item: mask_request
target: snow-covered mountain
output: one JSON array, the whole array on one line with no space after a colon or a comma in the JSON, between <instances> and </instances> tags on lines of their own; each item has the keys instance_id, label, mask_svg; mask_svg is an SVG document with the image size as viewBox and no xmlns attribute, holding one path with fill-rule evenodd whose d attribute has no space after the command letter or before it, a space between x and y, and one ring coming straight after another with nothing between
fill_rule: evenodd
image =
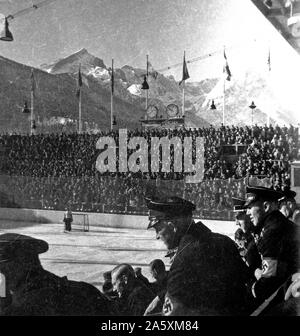
<instances>
[{"instance_id":1,"label":"snow-covered mountain","mask_svg":"<svg viewBox=\"0 0 300 336\"><path fill-rule=\"evenodd\" d=\"M77 84L78 69L80 64L83 79L82 96L83 120L89 122L98 124L99 128L104 129L110 128L110 104L111 88L110 69L101 59L90 54L85 48L67 57L34 70L36 85L34 112L40 119L46 121L55 118L78 119L78 101L75 95ZM296 124L291 114L279 95L275 94L267 80L261 77L259 73L247 72L244 77L237 78L233 77L230 82L225 81L225 119L227 124L248 125L252 124L252 114L254 123L266 124L268 113L273 121L280 124ZM24 101L30 102L30 78L31 68L0 56L0 97L2 102L0 116L1 120L0 131L13 131L17 130L28 131L28 116L21 113ZM114 112L117 118L118 127L134 128L140 126L140 119L145 117L145 102L146 92L140 88L144 78L145 70L126 65L119 69L114 69ZM211 78L198 82L192 82L186 81L185 89L185 114L187 127L199 127L211 124L217 126L221 124L223 111L223 78ZM159 73L155 78L149 75L148 105L152 104L158 106L160 116L166 117L166 105L173 103L182 106L182 88L172 76L165 76ZM253 100L257 108L252 112L249 106ZM217 109L211 111L210 106L213 99Z\"/></svg>"},{"instance_id":2,"label":"snow-covered mountain","mask_svg":"<svg viewBox=\"0 0 300 336\"><path fill-rule=\"evenodd\" d=\"M50 65L44 65L40 67L52 74L61 73L67 73L77 77L79 65L80 65L84 82L87 86L89 82L96 83L109 92L111 90L110 69L101 59L90 54L85 48L75 53ZM139 107L143 114L145 113L144 109L145 105L145 91L141 89L145 73L144 69L135 68L129 65L126 65L121 68L114 69L114 95L123 101ZM151 88L148 92L148 103L156 105L159 109L161 115L165 116L166 106L171 103L175 103L181 106L181 89L173 77L166 77L159 73L156 79L149 75L148 82ZM199 126L207 126L208 124L205 120L195 114L195 112L187 102L186 107L187 125L192 127Z\"/></svg>"},{"instance_id":3,"label":"snow-covered mountain","mask_svg":"<svg viewBox=\"0 0 300 336\"><path fill-rule=\"evenodd\" d=\"M237 78L233 76L230 81L225 81L225 117L233 124L243 125L252 123L252 112L249 106L253 100L257 107L253 112L253 123L263 124L267 122L268 117L275 122L281 124L296 123L292 115L279 98L272 90L267 80L258 73L249 72L242 77ZM219 125L222 121L224 92L224 78L210 78L199 82L192 83L186 80L186 99L185 103L187 122L190 126L201 126L209 124ZM76 73L80 64L84 76L89 79L93 78L109 91L111 85L109 67L104 64L103 60L88 53L85 48L47 67L49 73ZM119 69L115 69L115 93L119 98L142 107L146 92L140 88L146 71L127 65ZM165 108L169 103L174 103L181 107L182 102L182 89L172 76L166 76L159 74L155 79L151 76L147 77L150 88L148 94L150 104L156 104L164 116ZM211 101L214 100L217 110L210 110Z\"/></svg>"},{"instance_id":4,"label":"snow-covered mountain","mask_svg":"<svg viewBox=\"0 0 300 336\"><path fill-rule=\"evenodd\" d=\"M269 115L270 120L279 124L290 124L295 122L291 116L290 112L281 102L268 85L267 81L257 73L249 72L242 78L231 78L231 81L225 81L225 119L230 120L230 123L239 125L252 124L252 111L249 107L252 101L255 103L256 107L253 111L253 123L266 124ZM198 115L205 118L213 124L221 120L223 112L224 88L224 79L220 78L215 80L215 84L209 92L205 94L191 98ZM210 112L210 106L213 99L217 109Z\"/></svg>"},{"instance_id":5,"label":"snow-covered mountain","mask_svg":"<svg viewBox=\"0 0 300 336\"><path fill-rule=\"evenodd\" d=\"M103 60L92 55L84 48L64 58L58 60L49 65L45 64L41 65L40 68L52 74L71 73L76 73L78 70L78 65L81 64L82 69L85 72L93 68L102 68L106 69L105 64L104 66Z\"/></svg>"}]
</instances>

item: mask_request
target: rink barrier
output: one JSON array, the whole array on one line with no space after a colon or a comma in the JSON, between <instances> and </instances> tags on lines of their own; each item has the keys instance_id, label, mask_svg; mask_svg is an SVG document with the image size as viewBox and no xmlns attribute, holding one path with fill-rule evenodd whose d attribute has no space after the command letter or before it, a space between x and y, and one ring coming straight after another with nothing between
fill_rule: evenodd
<instances>
[{"instance_id":1,"label":"rink barrier","mask_svg":"<svg viewBox=\"0 0 300 336\"><path fill-rule=\"evenodd\" d=\"M63 226L64 211L54 210L27 209L5 208L0 208L0 220L16 222L17 221L21 222L44 223L61 223ZM102 213L82 212L88 215L90 226L96 226L120 228L146 229L148 224L148 217L144 215L135 215L113 214ZM224 232L228 231L229 228L232 233L237 229L234 221L208 220L201 220L206 225L213 231L217 231L221 233L222 229L219 228L224 226Z\"/></svg>"}]
</instances>

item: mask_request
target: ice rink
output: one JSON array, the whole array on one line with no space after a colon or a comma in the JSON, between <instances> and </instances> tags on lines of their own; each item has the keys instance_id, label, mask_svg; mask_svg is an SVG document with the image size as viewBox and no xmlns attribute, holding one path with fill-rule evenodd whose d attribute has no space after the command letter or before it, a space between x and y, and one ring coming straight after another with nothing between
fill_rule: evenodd
<instances>
[{"instance_id":1,"label":"ice rink","mask_svg":"<svg viewBox=\"0 0 300 336\"><path fill-rule=\"evenodd\" d=\"M155 238L155 232L152 230L114 228L102 226L90 226L90 232L84 232L82 226L77 225L73 225L73 230L68 233L64 233L64 226L62 223L52 224L45 224L0 220L0 233L13 232L27 235L47 241L49 244L49 249L46 253L39 255L44 268L60 276L66 276L70 279L80 281L85 281L95 286L100 289L103 283L103 272L110 270L119 263L128 263L135 267L141 267L144 275L151 281L153 280L149 272L148 265L150 261L157 258L162 259L169 267L169 259L164 257L166 253L166 249L163 243ZM211 221L203 220L203 223L213 231L225 234L232 238L236 227L234 222L229 222Z\"/></svg>"}]
</instances>

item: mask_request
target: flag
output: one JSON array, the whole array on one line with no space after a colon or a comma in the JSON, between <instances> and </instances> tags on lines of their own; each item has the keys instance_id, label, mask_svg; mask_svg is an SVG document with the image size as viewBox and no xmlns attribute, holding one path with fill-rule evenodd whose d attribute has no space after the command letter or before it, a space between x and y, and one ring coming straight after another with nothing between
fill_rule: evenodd
<instances>
[{"instance_id":1,"label":"flag","mask_svg":"<svg viewBox=\"0 0 300 336\"><path fill-rule=\"evenodd\" d=\"M78 76L77 87L76 96L79 97L80 95L81 88L83 83L82 80L81 70L81 66L79 64Z\"/></svg>"},{"instance_id":2,"label":"flag","mask_svg":"<svg viewBox=\"0 0 300 336\"><path fill-rule=\"evenodd\" d=\"M231 73L228 63L225 51L224 49L224 61L225 61L223 69L224 74L226 74L227 78L226 76L226 80L230 81L231 79L232 74Z\"/></svg>"},{"instance_id":3,"label":"flag","mask_svg":"<svg viewBox=\"0 0 300 336\"><path fill-rule=\"evenodd\" d=\"M188 71L187 66L185 59L185 55L184 54L183 61L183 72L182 79L179 83L179 85L181 85L183 81L184 81L189 78L190 78Z\"/></svg>"},{"instance_id":4,"label":"flag","mask_svg":"<svg viewBox=\"0 0 300 336\"><path fill-rule=\"evenodd\" d=\"M141 89L145 90L149 90L149 85L147 81L147 77L148 76L144 75L144 79L142 85L141 84Z\"/></svg>"},{"instance_id":5,"label":"flag","mask_svg":"<svg viewBox=\"0 0 300 336\"><path fill-rule=\"evenodd\" d=\"M268 70L271 71L271 61L270 54L270 50L269 48L268 57L268 61L267 59L268 66Z\"/></svg>"},{"instance_id":6,"label":"flag","mask_svg":"<svg viewBox=\"0 0 300 336\"><path fill-rule=\"evenodd\" d=\"M155 70L150 62L148 60L147 67L147 76L149 75L153 77L155 79L157 79L158 74L157 70L156 72Z\"/></svg>"},{"instance_id":7,"label":"flag","mask_svg":"<svg viewBox=\"0 0 300 336\"><path fill-rule=\"evenodd\" d=\"M31 93L32 91L35 96L36 85L34 76L34 72L32 68L31 70L31 78L30 76L31 84Z\"/></svg>"}]
</instances>

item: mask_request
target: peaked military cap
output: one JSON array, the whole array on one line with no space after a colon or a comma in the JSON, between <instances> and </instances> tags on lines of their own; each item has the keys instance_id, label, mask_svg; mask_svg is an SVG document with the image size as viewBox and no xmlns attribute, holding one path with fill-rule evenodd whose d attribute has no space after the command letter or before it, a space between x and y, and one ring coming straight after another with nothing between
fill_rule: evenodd
<instances>
[{"instance_id":1,"label":"peaked military cap","mask_svg":"<svg viewBox=\"0 0 300 336\"><path fill-rule=\"evenodd\" d=\"M43 253L47 251L49 247L48 243L45 241L28 236L15 233L6 233L1 235L0 236L0 263L8 262L12 260L37 255Z\"/></svg>"},{"instance_id":2,"label":"peaked military cap","mask_svg":"<svg viewBox=\"0 0 300 336\"><path fill-rule=\"evenodd\" d=\"M236 212L243 212L245 211L244 204L245 204L245 200L243 199L232 197L233 205L233 211Z\"/></svg>"},{"instance_id":3,"label":"peaked military cap","mask_svg":"<svg viewBox=\"0 0 300 336\"><path fill-rule=\"evenodd\" d=\"M149 217L150 221L147 229L151 228L157 224L159 219L170 219L176 217L187 215L192 213L196 208L194 204L184 199L179 197L174 196L172 197L146 197L147 206L149 210Z\"/></svg>"},{"instance_id":4,"label":"peaked military cap","mask_svg":"<svg viewBox=\"0 0 300 336\"><path fill-rule=\"evenodd\" d=\"M285 195L281 192L277 191L276 190L264 187L253 187L247 186L246 191L246 198L244 206L244 208L246 208L253 203L259 200L272 201L276 201L283 197Z\"/></svg>"},{"instance_id":5,"label":"peaked military cap","mask_svg":"<svg viewBox=\"0 0 300 336\"><path fill-rule=\"evenodd\" d=\"M283 192L283 196L279 201L291 199L294 199L297 193L294 191L290 189L288 189Z\"/></svg>"}]
</instances>

